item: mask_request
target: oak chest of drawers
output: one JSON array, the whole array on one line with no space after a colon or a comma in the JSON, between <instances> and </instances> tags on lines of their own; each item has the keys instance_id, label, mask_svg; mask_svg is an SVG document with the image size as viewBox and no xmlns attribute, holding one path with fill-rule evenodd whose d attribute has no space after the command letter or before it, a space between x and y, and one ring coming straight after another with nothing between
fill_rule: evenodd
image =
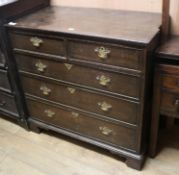
<instances>
[{"instance_id":1,"label":"oak chest of drawers","mask_svg":"<svg viewBox=\"0 0 179 175\"><path fill-rule=\"evenodd\" d=\"M160 15L157 14L134 12L92 9L88 9L61 7L50 7L16 21L14 26L6 25L14 55L13 58L16 62L26 103L28 120L31 129L50 129L109 150L126 158L127 165L137 169L141 168L144 160L146 139L145 139L147 116L149 105L148 103L150 94L150 83L149 79L152 62L152 54L158 43L158 38L160 22Z\"/></svg>"}]
</instances>

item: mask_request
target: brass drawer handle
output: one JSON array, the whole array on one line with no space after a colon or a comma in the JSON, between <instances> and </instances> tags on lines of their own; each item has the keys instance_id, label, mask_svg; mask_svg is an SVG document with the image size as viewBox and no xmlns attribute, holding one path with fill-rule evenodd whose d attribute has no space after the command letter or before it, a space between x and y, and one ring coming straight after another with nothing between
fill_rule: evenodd
<instances>
[{"instance_id":1,"label":"brass drawer handle","mask_svg":"<svg viewBox=\"0 0 179 175\"><path fill-rule=\"evenodd\" d=\"M68 87L67 90L71 93L69 94L73 94L77 91L75 90L77 89L73 88Z\"/></svg>"},{"instance_id":2,"label":"brass drawer handle","mask_svg":"<svg viewBox=\"0 0 179 175\"><path fill-rule=\"evenodd\" d=\"M103 47L97 47L99 48L95 48L95 50L94 50L97 54L99 58L103 59L107 59L109 54L111 53L111 50L107 48Z\"/></svg>"},{"instance_id":3,"label":"brass drawer handle","mask_svg":"<svg viewBox=\"0 0 179 175\"><path fill-rule=\"evenodd\" d=\"M49 88L45 86L41 86L40 89L42 91L43 95L48 96L49 96L51 92L51 88L50 90Z\"/></svg>"},{"instance_id":4,"label":"brass drawer handle","mask_svg":"<svg viewBox=\"0 0 179 175\"><path fill-rule=\"evenodd\" d=\"M79 113L75 112L70 113L72 114L73 118L77 119L79 117Z\"/></svg>"},{"instance_id":5,"label":"brass drawer handle","mask_svg":"<svg viewBox=\"0 0 179 175\"><path fill-rule=\"evenodd\" d=\"M68 71L72 69L73 65L72 64L68 64L66 63L64 64Z\"/></svg>"},{"instance_id":6,"label":"brass drawer handle","mask_svg":"<svg viewBox=\"0 0 179 175\"><path fill-rule=\"evenodd\" d=\"M48 109L44 111L47 116L47 117L52 118L56 113Z\"/></svg>"},{"instance_id":7,"label":"brass drawer handle","mask_svg":"<svg viewBox=\"0 0 179 175\"><path fill-rule=\"evenodd\" d=\"M34 47L38 47L36 48L40 47L40 46L43 42L43 40L37 37L32 37L31 36L30 41Z\"/></svg>"},{"instance_id":8,"label":"brass drawer handle","mask_svg":"<svg viewBox=\"0 0 179 175\"><path fill-rule=\"evenodd\" d=\"M98 106L100 106L100 109L105 112L108 112L112 107L112 105L105 102L98 102Z\"/></svg>"},{"instance_id":9,"label":"brass drawer handle","mask_svg":"<svg viewBox=\"0 0 179 175\"><path fill-rule=\"evenodd\" d=\"M3 101L1 102L0 103L0 107L2 107L6 105L6 103L7 102Z\"/></svg>"},{"instance_id":10,"label":"brass drawer handle","mask_svg":"<svg viewBox=\"0 0 179 175\"><path fill-rule=\"evenodd\" d=\"M106 75L100 75L102 76L97 76L96 78L99 82L99 84L103 86L107 86L111 81L111 79L110 78L105 76Z\"/></svg>"},{"instance_id":11,"label":"brass drawer handle","mask_svg":"<svg viewBox=\"0 0 179 175\"><path fill-rule=\"evenodd\" d=\"M99 127L99 128L103 135L109 136L113 131L107 127L103 126L105 127Z\"/></svg>"},{"instance_id":12,"label":"brass drawer handle","mask_svg":"<svg viewBox=\"0 0 179 175\"><path fill-rule=\"evenodd\" d=\"M47 67L48 66L44 64L41 62L37 62L35 65L35 66L39 72L44 72Z\"/></svg>"}]
</instances>

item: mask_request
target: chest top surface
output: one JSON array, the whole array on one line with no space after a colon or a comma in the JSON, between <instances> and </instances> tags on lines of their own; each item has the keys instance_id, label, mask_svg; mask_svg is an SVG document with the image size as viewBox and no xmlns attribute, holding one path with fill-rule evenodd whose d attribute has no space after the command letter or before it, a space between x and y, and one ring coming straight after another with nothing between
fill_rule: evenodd
<instances>
[{"instance_id":1,"label":"chest top surface","mask_svg":"<svg viewBox=\"0 0 179 175\"><path fill-rule=\"evenodd\" d=\"M157 52L158 57L163 58L178 60L179 60L179 37L177 36L172 36L169 40L158 49Z\"/></svg>"},{"instance_id":2,"label":"chest top surface","mask_svg":"<svg viewBox=\"0 0 179 175\"><path fill-rule=\"evenodd\" d=\"M144 45L148 44L159 31L159 28L161 24L161 15L156 13L139 12L129 11L112 10L102 9L96 9L67 7L63 7L51 6L32 14L15 21L18 24L15 26L9 26L13 28L33 29L54 32L58 32L68 34L89 36L105 38L110 39L119 40L136 43Z\"/></svg>"}]
</instances>

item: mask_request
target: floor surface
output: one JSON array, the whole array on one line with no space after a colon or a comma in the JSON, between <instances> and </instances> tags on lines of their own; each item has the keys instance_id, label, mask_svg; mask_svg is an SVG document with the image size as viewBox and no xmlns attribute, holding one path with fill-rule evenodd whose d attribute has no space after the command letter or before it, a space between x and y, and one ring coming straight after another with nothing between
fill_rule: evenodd
<instances>
[{"instance_id":1,"label":"floor surface","mask_svg":"<svg viewBox=\"0 0 179 175\"><path fill-rule=\"evenodd\" d=\"M155 159L148 158L142 171L137 171L127 167L125 163L121 160L104 151L101 149L81 143L54 133L43 132L39 134L27 131L15 124L4 119L0 118L0 175L179 175L179 141L177 133L179 133L178 127L171 138L171 134L164 133L161 142L161 151Z\"/></svg>"}]
</instances>

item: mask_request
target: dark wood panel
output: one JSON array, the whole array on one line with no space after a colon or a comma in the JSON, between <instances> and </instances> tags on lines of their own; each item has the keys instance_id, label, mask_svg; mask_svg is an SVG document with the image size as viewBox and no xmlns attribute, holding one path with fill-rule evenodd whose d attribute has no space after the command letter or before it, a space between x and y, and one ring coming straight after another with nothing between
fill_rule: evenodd
<instances>
[{"instance_id":1,"label":"dark wood panel","mask_svg":"<svg viewBox=\"0 0 179 175\"><path fill-rule=\"evenodd\" d=\"M112 97L107 96L104 94L99 94L93 91L90 91L80 88L63 84L57 84L46 81L42 79L31 78L29 77L21 76L21 79L25 93L53 101L63 104L81 109L99 114L122 121L133 124L137 125L137 120L140 108L139 103L129 101Z\"/></svg>"},{"instance_id":2,"label":"dark wood panel","mask_svg":"<svg viewBox=\"0 0 179 175\"><path fill-rule=\"evenodd\" d=\"M23 15L27 14L31 12L47 6L49 5L50 0L37 0L39 1L33 0L18 0L12 3L7 2L9 3L8 4L0 7L0 15L2 19L8 20L16 18Z\"/></svg>"},{"instance_id":3,"label":"dark wood panel","mask_svg":"<svg viewBox=\"0 0 179 175\"><path fill-rule=\"evenodd\" d=\"M169 36L170 26L170 0L163 0L162 13L162 20L161 35L161 42L163 43L167 41Z\"/></svg>"},{"instance_id":4,"label":"dark wood panel","mask_svg":"<svg viewBox=\"0 0 179 175\"><path fill-rule=\"evenodd\" d=\"M158 57L157 59L164 58L171 60L179 60L179 37L177 36L170 36L172 37L168 39L168 41L163 44L158 48L157 53L156 53Z\"/></svg>"},{"instance_id":5,"label":"dark wood panel","mask_svg":"<svg viewBox=\"0 0 179 175\"><path fill-rule=\"evenodd\" d=\"M16 49L20 49L29 51L36 52L43 54L48 54L60 57L65 57L65 44L64 39L60 38L52 38L41 36L35 35L37 34L31 35L33 34L20 35L15 33L11 33L10 36L12 42L12 46Z\"/></svg>"},{"instance_id":6,"label":"dark wood panel","mask_svg":"<svg viewBox=\"0 0 179 175\"><path fill-rule=\"evenodd\" d=\"M11 114L15 116L18 116L18 114L15 101L14 97L8 94L1 92L0 93L0 111L4 111L3 112Z\"/></svg>"},{"instance_id":7,"label":"dark wood panel","mask_svg":"<svg viewBox=\"0 0 179 175\"><path fill-rule=\"evenodd\" d=\"M179 92L179 67L175 65L165 64L159 64L157 67L157 68L160 72L160 73L162 80L161 88L162 88L175 92Z\"/></svg>"},{"instance_id":8,"label":"dark wood panel","mask_svg":"<svg viewBox=\"0 0 179 175\"><path fill-rule=\"evenodd\" d=\"M164 88L169 90L174 91L179 93L179 76L175 76L170 74L171 75L168 74L166 74L161 77L163 77L162 86Z\"/></svg>"},{"instance_id":9,"label":"dark wood panel","mask_svg":"<svg viewBox=\"0 0 179 175\"><path fill-rule=\"evenodd\" d=\"M34 100L27 99L27 102L28 108L30 112L30 116L37 119L48 123L55 126L64 128L64 129L73 131L85 136L89 137L114 145L116 145L116 147L121 147L135 151L136 147L136 131L131 129L127 128L111 123L101 120L86 116L85 114L78 113L75 111L71 111L55 107L51 105L46 104L34 101Z\"/></svg>"},{"instance_id":10,"label":"dark wood panel","mask_svg":"<svg viewBox=\"0 0 179 175\"><path fill-rule=\"evenodd\" d=\"M36 59L33 57L26 56L22 55L17 55L16 53L16 59L19 69L19 70L33 73L61 80L68 82L79 84L81 86L85 86L90 88L94 88L105 91L111 93L122 94L120 95L127 96L132 98L139 99L140 97L140 88L141 90L140 78L123 74L112 73L89 68L76 65L68 64L46 60L44 59ZM42 68L44 66L43 70L39 70L38 65L40 64Z\"/></svg>"},{"instance_id":11,"label":"dark wood panel","mask_svg":"<svg viewBox=\"0 0 179 175\"><path fill-rule=\"evenodd\" d=\"M10 91L11 87L10 89L9 79L8 81L7 71L3 70L0 70L0 89L1 89L5 90Z\"/></svg>"},{"instance_id":12,"label":"dark wood panel","mask_svg":"<svg viewBox=\"0 0 179 175\"><path fill-rule=\"evenodd\" d=\"M144 55L144 51L134 48L130 48L125 46L106 44L108 43L98 43L87 41L77 41L73 40L75 41L70 41L68 42L69 46L69 55L70 59L75 59L84 60L92 62L96 62L109 65L118 66L126 68L138 70L142 70L145 57Z\"/></svg>"},{"instance_id":13,"label":"dark wood panel","mask_svg":"<svg viewBox=\"0 0 179 175\"><path fill-rule=\"evenodd\" d=\"M164 91L162 94L161 99L161 112L162 110L164 114L166 112L168 115L170 112L171 116L173 116L171 115L178 116L179 118L179 94L172 93Z\"/></svg>"},{"instance_id":14,"label":"dark wood panel","mask_svg":"<svg viewBox=\"0 0 179 175\"><path fill-rule=\"evenodd\" d=\"M0 44L0 67L5 67L5 57L2 51L1 46Z\"/></svg>"},{"instance_id":15,"label":"dark wood panel","mask_svg":"<svg viewBox=\"0 0 179 175\"><path fill-rule=\"evenodd\" d=\"M6 101L5 102L5 103L0 110L1 111L0 113L7 116L7 117L11 117L17 119L20 124L27 128L27 123L24 116L25 116L24 107L24 102L22 99L22 93L20 89L18 76L17 73L16 68L11 51L11 46L9 45L7 33L4 26L6 22L7 23L11 21L13 24L13 20L17 19L17 18L35 11L41 8L45 7L49 5L49 0L6 0L4 1L2 0L0 4L0 58L0 68L7 70L7 72L0 71L0 90L7 92L8 94L4 95L0 95L0 100ZM10 85L12 86L13 92L10 89ZM16 100L14 100L14 95L15 93ZM7 95L10 94L12 95Z\"/></svg>"},{"instance_id":16,"label":"dark wood panel","mask_svg":"<svg viewBox=\"0 0 179 175\"><path fill-rule=\"evenodd\" d=\"M167 74L178 75L179 77L179 67L176 65L169 64L165 63L167 64L160 64L156 67L159 69L160 69L161 74Z\"/></svg>"}]
</instances>

